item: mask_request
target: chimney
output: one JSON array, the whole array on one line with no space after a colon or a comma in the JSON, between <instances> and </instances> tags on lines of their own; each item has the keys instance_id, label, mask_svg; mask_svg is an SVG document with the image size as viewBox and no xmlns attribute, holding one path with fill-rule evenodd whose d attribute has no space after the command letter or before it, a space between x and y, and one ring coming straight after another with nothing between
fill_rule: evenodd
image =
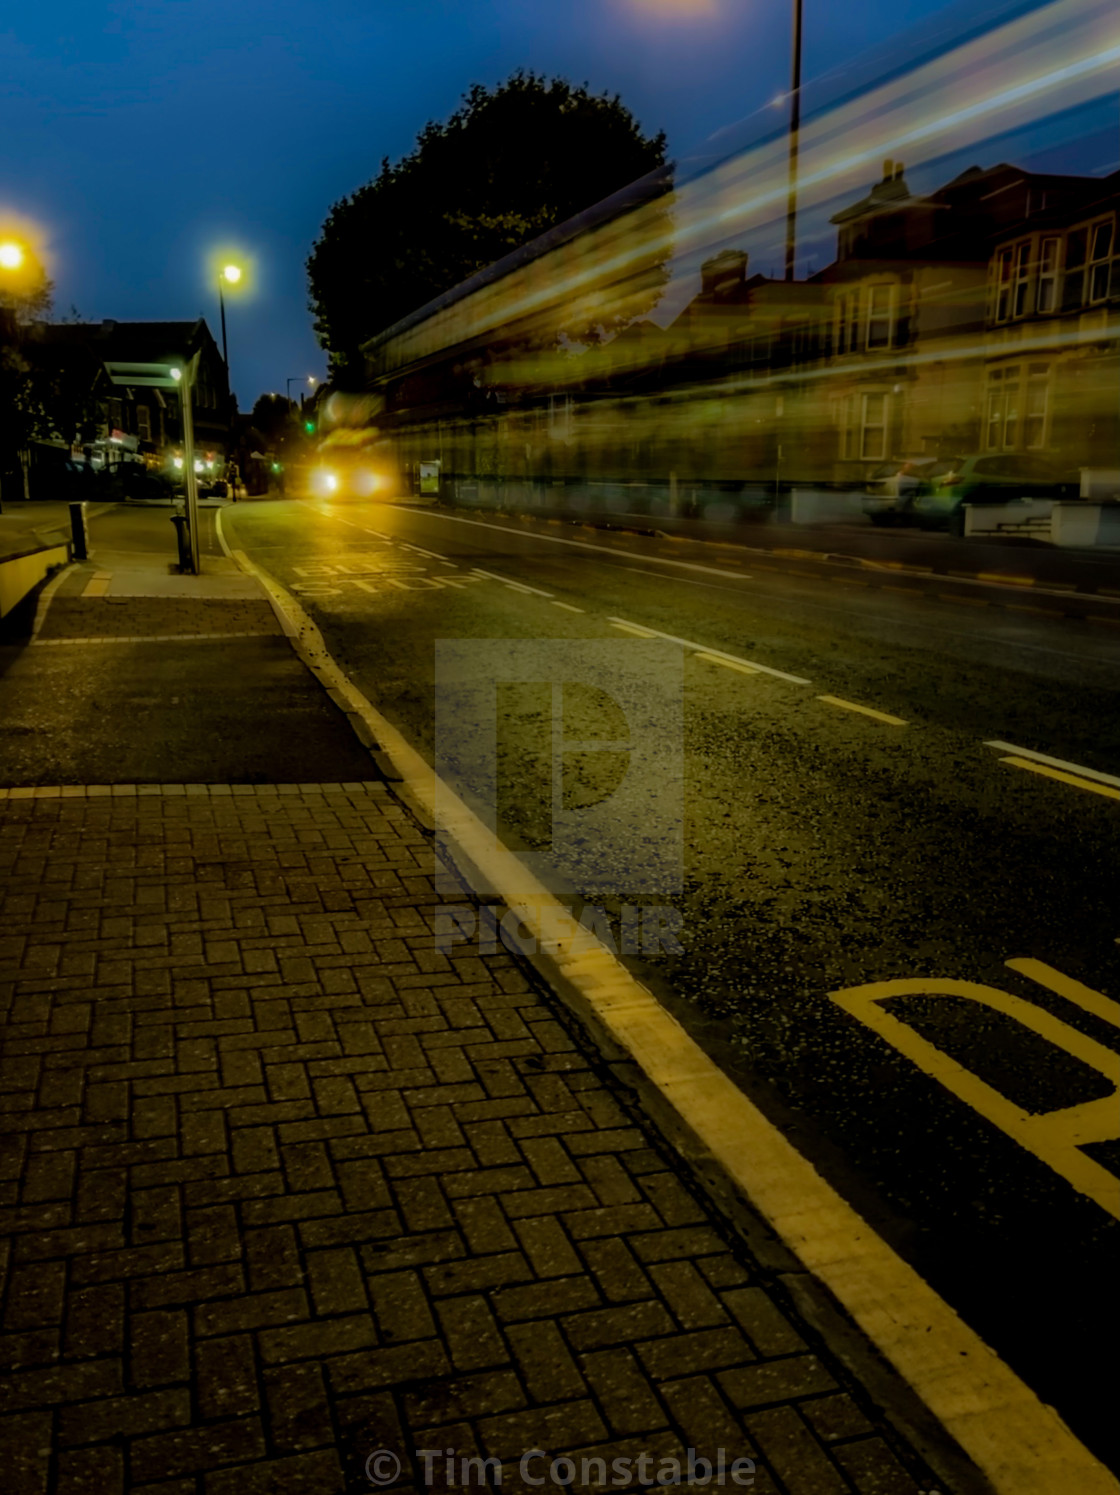
<instances>
[{"instance_id":1,"label":"chimney","mask_svg":"<svg viewBox=\"0 0 1120 1495\"><path fill-rule=\"evenodd\" d=\"M901 179L903 175L903 163L899 162L894 162L894 179L897 180Z\"/></svg>"},{"instance_id":2,"label":"chimney","mask_svg":"<svg viewBox=\"0 0 1120 1495\"><path fill-rule=\"evenodd\" d=\"M706 296L725 295L745 283L748 258L746 251L727 249L704 261L701 267L702 294Z\"/></svg>"},{"instance_id":3,"label":"chimney","mask_svg":"<svg viewBox=\"0 0 1120 1495\"><path fill-rule=\"evenodd\" d=\"M883 181L886 182L892 180L893 174L894 162L889 158L884 161L883 168Z\"/></svg>"}]
</instances>

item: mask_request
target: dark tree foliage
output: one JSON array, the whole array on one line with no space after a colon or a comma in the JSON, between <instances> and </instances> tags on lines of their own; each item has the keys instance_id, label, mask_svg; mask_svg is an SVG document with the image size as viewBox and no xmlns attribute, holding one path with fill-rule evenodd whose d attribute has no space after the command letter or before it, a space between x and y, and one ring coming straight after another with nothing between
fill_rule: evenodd
<instances>
[{"instance_id":1,"label":"dark tree foliage","mask_svg":"<svg viewBox=\"0 0 1120 1495\"><path fill-rule=\"evenodd\" d=\"M296 403L279 394L265 393L258 398L252 409L250 417L251 424L272 444L276 443L293 428L298 408Z\"/></svg>"},{"instance_id":2,"label":"dark tree foliage","mask_svg":"<svg viewBox=\"0 0 1120 1495\"><path fill-rule=\"evenodd\" d=\"M18 484L12 483L18 472L18 452L41 424L50 424L42 407L45 392L27 356L26 346L33 319L45 317L51 308L53 285L37 258L29 253L26 265L17 275L7 274L0 284L0 488L11 497L22 489L23 477L19 475Z\"/></svg>"},{"instance_id":3,"label":"dark tree foliage","mask_svg":"<svg viewBox=\"0 0 1120 1495\"><path fill-rule=\"evenodd\" d=\"M311 308L319 341L329 353L334 376L343 381L360 373L360 344L465 278L663 164L665 134L647 138L617 96L593 95L585 88L519 71L494 91L475 84L446 124L429 123L419 135L415 149L394 166L385 158L378 177L332 207L307 262Z\"/></svg>"}]
</instances>

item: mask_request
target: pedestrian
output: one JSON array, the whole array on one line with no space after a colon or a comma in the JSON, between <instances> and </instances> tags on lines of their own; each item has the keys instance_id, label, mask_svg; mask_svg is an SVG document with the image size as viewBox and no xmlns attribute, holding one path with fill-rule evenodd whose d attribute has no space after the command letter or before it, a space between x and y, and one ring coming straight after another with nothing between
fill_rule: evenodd
<instances>
[{"instance_id":1,"label":"pedestrian","mask_svg":"<svg viewBox=\"0 0 1120 1495\"><path fill-rule=\"evenodd\" d=\"M227 468L227 481L232 501L236 503L238 499L239 477L239 473L237 465L235 461L230 461Z\"/></svg>"}]
</instances>

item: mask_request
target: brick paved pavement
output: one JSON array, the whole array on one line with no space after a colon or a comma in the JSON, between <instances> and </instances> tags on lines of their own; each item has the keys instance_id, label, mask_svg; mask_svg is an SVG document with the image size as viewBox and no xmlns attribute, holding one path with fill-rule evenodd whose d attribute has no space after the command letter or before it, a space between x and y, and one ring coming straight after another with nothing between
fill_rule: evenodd
<instances>
[{"instance_id":1,"label":"brick paved pavement","mask_svg":"<svg viewBox=\"0 0 1120 1495\"><path fill-rule=\"evenodd\" d=\"M518 1488L522 1450L592 1457L680 1456L684 1446L757 1459L756 1492L910 1495L937 1484L905 1450L906 1473L870 1408L766 1281L549 995L509 956L440 955L433 947L432 851L427 836L382 784L0 790L0 1005L2 1009L0 1212L9 1243L0 1335L0 1433L5 1451L4 1495L112 1495L124 1489L162 1495L333 1495L370 1489L364 1462L382 1447L402 1457L401 1488L419 1484L418 1448L501 1458L506 1488Z\"/></svg>"}]
</instances>

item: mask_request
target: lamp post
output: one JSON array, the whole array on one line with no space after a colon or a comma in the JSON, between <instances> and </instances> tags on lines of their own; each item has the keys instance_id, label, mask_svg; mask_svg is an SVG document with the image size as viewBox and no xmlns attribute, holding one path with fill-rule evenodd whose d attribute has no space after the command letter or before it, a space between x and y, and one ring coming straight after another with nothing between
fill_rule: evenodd
<instances>
[{"instance_id":1,"label":"lamp post","mask_svg":"<svg viewBox=\"0 0 1120 1495\"><path fill-rule=\"evenodd\" d=\"M794 23L793 44L790 68L790 193L785 210L785 277L790 282L794 277L794 265L797 259L797 154L801 129L801 0L794 0Z\"/></svg>"},{"instance_id":2,"label":"lamp post","mask_svg":"<svg viewBox=\"0 0 1120 1495\"><path fill-rule=\"evenodd\" d=\"M6 289L9 281L22 269L24 261L24 253L22 245L13 240L4 240L0 245L0 290ZM7 442L3 439L6 433L0 430L0 488L2 488L6 455ZM0 346L2 346L7 330L4 324L8 321L6 308L0 305ZM0 493L0 513L3 513L2 493ZM4 414L0 412L0 420ZM12 321L14 327L14 315Z\"/></svg>"},{"instance_id":3,"label":"lamp post","mask_svg":"<svg viewBox=\"0 0 1120 1495\"><path fill-rule=\"evenodd\" d=\"M286 380L286 394L289 404L291 403L291 396L290 392L292 383L303 381L304 376L292 376ZM313 389L318 381L314 376L306 376L306 381ZM301 408L303 403L303 396L301 393Z\"/></svg>"},{"instance_id":4,"label":"lamp post","mask_svg":"<svg viewBox=\"0 0 1120 1495\"><path fill-rule=\"evenodd\" d=\"M242 278L242 269L234 263L228 263L221 268L218 277L219 299L223 357L227 378L227 390L229 385L229 366L224 297L224 285L234 286L238 285Z\"/></svg>"},{"instance_id":5,"label":"lamp post","mask_svg":"<svg viewBox=\"0 0 1120 1495\"><path fill-rule=\"evenodd\" d=\"M12 234L0 234L0 352L7 342L17 349L20 342L19 312L34 305L35 297L46 285L45 273L41 261L24 237ZM2 358L0 361L0 376L5 387L0 388L0 485L7 474L9 460L14 469L23 466L23 497L27 497L27 467L20 455L20 440L14 388L10 381L19 379L16 373L4 378Z\"/></svg>"},{"instance_id":6,"label":"lamp post","mask_svg":"<svg viewBox=\"0 0 1120 1495\"><path fill-rule=\"evenodd\" d=\"M184 458L184 474L187 500L186 507L191 564L194 575L198 575L201 570L199 538L198 499L197 479L194 462L193 414L192 405L193 392L192 387L194 370L193 361L183 369L177 367L170 370L171 376L179 388Z\"/></svg>"},{"instance_id":7,"label":"lamp post","mask_svg":"<svg viewBox=\"0 0 1120 1495\"><path fill-rule=\"evenodd\" d=\"M802 38L802 0L793 0L792 54L791 65L791 97L789 143L789 181L787 205L785 258L785 280L791 283L794 279L796 247L797 176L801 103L800 98Z\"/></svg>"}]
</instances>

